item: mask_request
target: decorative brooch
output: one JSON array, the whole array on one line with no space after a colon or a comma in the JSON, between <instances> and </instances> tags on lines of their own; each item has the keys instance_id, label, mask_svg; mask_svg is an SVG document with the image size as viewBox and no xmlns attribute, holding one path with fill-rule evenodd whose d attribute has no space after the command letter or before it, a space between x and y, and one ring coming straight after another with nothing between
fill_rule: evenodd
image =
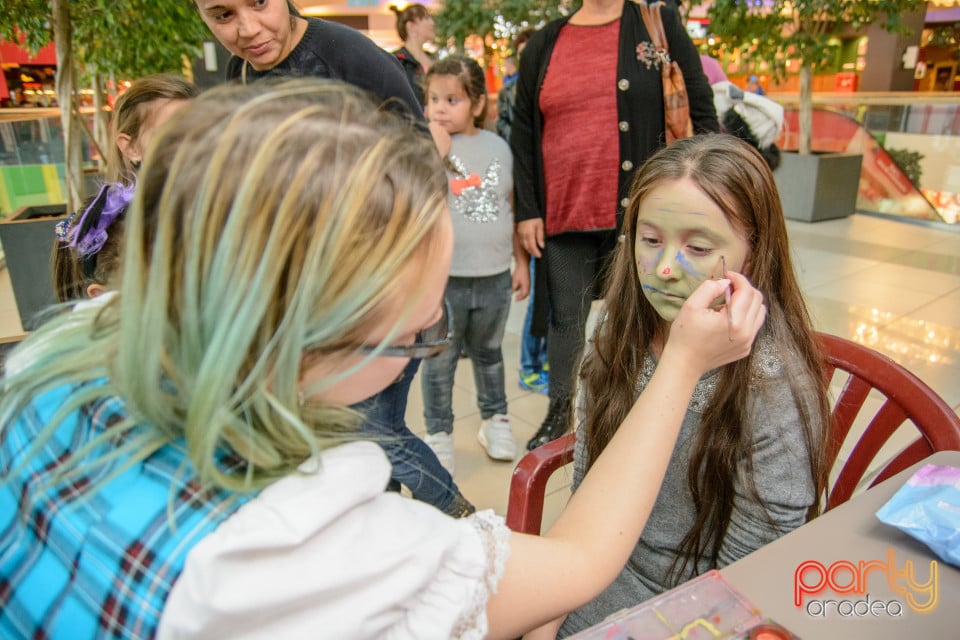
<instances>
[{"instance_id":1,"label":"decorative brooch","mask_svg":"<svg viewBox=\"0 0 960 640\"><path fill-rule=\"evenodd\" d=\"M665 51L656 48L652 42L644 41L637 45L636 50L636 54L637 60L644 64L648 70L654 68L659 70L662 64L669 64L669 54Z\"/></svg>"}]
</instances>

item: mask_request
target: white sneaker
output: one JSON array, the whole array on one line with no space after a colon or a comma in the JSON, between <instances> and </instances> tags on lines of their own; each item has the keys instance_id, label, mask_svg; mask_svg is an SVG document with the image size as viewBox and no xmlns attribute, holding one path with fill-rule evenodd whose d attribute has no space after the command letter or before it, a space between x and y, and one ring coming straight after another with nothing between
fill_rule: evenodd
<instances>
[{"instance_id":1,"label":"white sneaker","mask_svg":"<svg viewBox=\"0 0 960 640\"><path fill-rule=\"evenodd\" d=\"M452 435L444 432L440 432L435 434L426 434L425 441L435 454L444 468L452 475L454 474L455 466L454 445Z\"/></svg>"},{"instance_id":2,"label":"white sneaker","mask_svg":"<svg viewBox=\"0 0 960 640\"><path fill-rule=\"evenodd\" d=\"M513 461L517 450L508 416L501 414L495 414L491 418L484 420L478 433L478 441L484 446L489 457L496 460Z\"/></svg>"}]
</instances>

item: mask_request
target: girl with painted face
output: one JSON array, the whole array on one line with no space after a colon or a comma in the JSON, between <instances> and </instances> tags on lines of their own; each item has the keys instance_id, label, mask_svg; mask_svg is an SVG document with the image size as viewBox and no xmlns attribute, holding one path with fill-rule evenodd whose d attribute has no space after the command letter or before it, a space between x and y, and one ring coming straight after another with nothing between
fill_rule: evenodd
<instances>
[{"instance_id":1,"label":"girl with painted face","mask_svg":"<svg viewBox=\"0 0 960 640\"><path fill-rule=\"evenodd\" d=\"M397 60L360 32L346 26L318 18L301 16L290 0L193 0L201 17L215 37L233 56L227 65L226 76L228 80L239 80L244 84L267 77L298 76L338 79L367 90L385 102L389 108L420 116L422 109Z\"/></svg>"},{"instance_id":2,"label":"girl with painted face","mask_svg":"<svg viewBox=\"0 0 960 640\"><path fill-rule=\"evenodd\" d=\"M273 86L225 86L208 91L177 113L177 127L163 127L146 157L128 217L122 292L97 308L75 308L34 331L12 354L24 365L0 379L0 578L6 586L0 609L0 637L42 637L275 638L511 638L595 597L623 566L653 503L692 392L700 375L748 354L766 312L760 294L740 275L702 284L688 299L659 352L660 366L563 513L544 537L512 534L492 510L456 520L419 501L384 490L392 471L381 447L353 428L360 420L348 406L379 392L415 357L437 355L452 339L443 297L454 244L444 168L429 139L343 83L300 80ZM709 302L733 285L730 308L712 310Z\"/></svg>"},{"instance_id":3,"label":"girl with painted face","mask_svg":"<svg viewBox=\"0 0 960 640\"><path fill-rule=\"evenodd\" d=\"M706 373L697 384L651 516L620 576L598 598L568 615L560 633L563 637L599 622L610 613L636 604L708 570L723 567L806 522L816 514L827 473L824 461L825 436L829 418L826 385L809 315L792 268L785 223L773 176L762 157L750 146L730 135L710 134L681 140L656 153L642 168L633 183L621 241L615 253L604 298L608 303L580 369L573 489L577 498L582 481L612 441L637 394L643 393L662 364L662 347L678 326L685 303L701 284L724 276L731 271L744 273L764 295L770 314L749 357Z\"/></svg>"}]
</instances>

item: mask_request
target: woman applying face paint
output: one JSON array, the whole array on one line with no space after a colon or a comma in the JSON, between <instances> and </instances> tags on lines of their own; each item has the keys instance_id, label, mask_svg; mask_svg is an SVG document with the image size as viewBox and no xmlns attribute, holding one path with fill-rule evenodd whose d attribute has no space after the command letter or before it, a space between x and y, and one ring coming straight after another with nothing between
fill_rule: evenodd
<instances>
[{"instance_id":1,"label":"woman applying face paint","mask_svg":"<svg viewBox=\"0 0 960 640\"><path fill-rule=\"evenodd\" d=\"M300 15L290 0L194 0L200 16L217 39L233 56L227 65L226 78L246 84L265 79L294 76L338 79L365 90L377 98L388 110L422 120L422 108L398 60L356 30L334 22ZM408 487L415 497L431 504L451 515L466 515L474 509L428 446L408 429L404 419L410 387L419 367L419 360L414 358L392 386L357 408L368 416L364 429L382 436L394 465L393 488ZM449 143L449 136L437 145ZM424 133L428 126L421 122ZM444 156L449 148L441 148Z\"/></svg>"},{"instance_id":2,"label":"woman applying face paint","mask_svg":"<svg viewBox=\"0 0 960 640\"><path fill-rule=\"evenodd\" d=\"M655 154L640 171L633 184L621 241L616 251L604 297L609 302L581 367L573 489L577 491L582 478L611 440L624 413L658 367L661 350L687 297L704 281L725 277L724 269L745 274L764 295L770 311L749 358L708 372L699 380L652 514L629 560L617 579L598 598L568 615L561 630L561 637L591 626L617 610L634 605L710 569L723 567L800 525L815 514L825 481L824 434L829 419L826 391L811 322L793 272L781 204L769 169L757 151L730 135L704 135L679 141ZM722 307L725 296L718 296L713 305Z\"/></svg>"},{"instance_id":3,"label":"woman applying face paint","mask_svg":"<svg viewBox=\"0 0 960 640\"><path fill-rule=\"evenodd\" d=\"M443 296L455 246L442 161L425 137L345 84L300 80L277 85L223 86L208 91L178 112L176 126L162 127L143 165L128 220L121 295L56 316L30 335L10 356L23 366L0 377L0 584L0 637L248 638L461 639L511 638L595 597L623 566L654 502L692 391L702 374L746 355L766 314L761 295L741 275L730 273L735 339L728 341L726 311L707 308L728 283L706 282L690 297L662 351L660 368L566 509L542 537L513 533L491 509L456 521L430 506L384 490L392 467L374 437L352 431L359 417L346 407L379 392L401 372L410 357L435 357L455 339Z\"/></svg>"}]
</instances>

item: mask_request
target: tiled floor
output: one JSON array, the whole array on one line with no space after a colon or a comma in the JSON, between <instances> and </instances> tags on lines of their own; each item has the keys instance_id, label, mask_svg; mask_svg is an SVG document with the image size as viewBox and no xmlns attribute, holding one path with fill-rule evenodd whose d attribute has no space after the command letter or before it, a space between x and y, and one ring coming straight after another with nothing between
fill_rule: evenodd
<instances>
[{"instance_id":1,"label":"tiled floor","mask_svg":"<svg viewBox=\"0 0 960 640\"><path fill-rule=\"evenodd\" d=\"M860 341L892 357L924 380L953 407L960 410L960 234L861 215L845 219L812 224L789 222L794 262L818 329ZM454 394L456 463L456 479L465 495L481 508L492 508L504 514L513 464L488 460L476 439L480 421L469 359L460 361ZM546 396L520 390L517 378L519 335L526 303L517 303L511 311L504 348L507 371L507 395L515 436L521 449L540 423L547 409ZM0 270L0 339L22 333L6 270ZM569 469L558 471L549 488L545 520L549 521L562 507L568 493ZM422 402L418 381L414 383L406 416L413 430L422 433Z\"/></svg>"},{"instance_id":2,"label":"tiled floor","mask_svg":"<svg viewBox=\"0 0 960 640\"><path fill-rule=\"evenodd\" d=\"M812 224L788 222L794 262L817 329L856 340L877 349L907 367L939 393L955 410L960 409L960 234L862 215L855 215L845 219ZM457 373L454 402L455 415L456 481L465 495L479 506L505 513L512 463L489 461L475 437L480 424L469 360L462 360ZM518 445L522 447L544 418L548 402L544 396L519 390L517 377L519 336L526 304L517 302L512 310L504 343L509 411ZM559 470L549 485L544 522L549 522L562 507L568 494L570 470ZM422 404L418 382L414 383L406 416L413 431L423 433ZM893 442L903 444L902 436Z\"/></svg>"}]
</instances>

